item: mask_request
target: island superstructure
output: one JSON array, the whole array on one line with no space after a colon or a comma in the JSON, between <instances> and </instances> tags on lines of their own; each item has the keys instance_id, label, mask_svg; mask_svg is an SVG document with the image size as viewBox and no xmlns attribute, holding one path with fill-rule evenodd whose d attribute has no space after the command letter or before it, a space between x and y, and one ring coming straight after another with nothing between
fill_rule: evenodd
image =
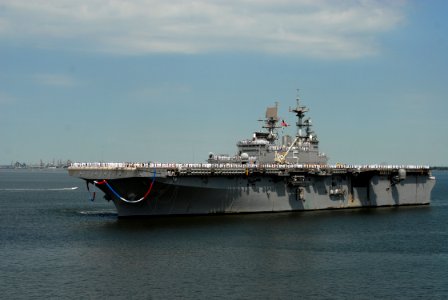
<instances>
[{"instance_id":1,"label":"island superstructure","mask_svg":"<svg viewBox=\"0 0 448 300\"><path fill-rule=\"evenodd\" d=\"M254 132L252 138L239 141L237 145L237 153L233 156L210 153L206 163L158 163L154 162L136 163L73 163L68 169L70 175L86 180L88 190L100 189L104 194L105 199L114 202L119 216L213 214L294 211L408 205L424 205L430 203L430 197L435 181L428 166L414 165L351 165L343 164L329 165L327 156L319 151L319 140L312 128L312 121L305 116L309 109L297 99L296 106L289 111L297 117L295 136L283 135L280 142L279 133L280 129L289 125L278 117L278 104L267 108L261 131Z\"/></svg>"}]
</instances>

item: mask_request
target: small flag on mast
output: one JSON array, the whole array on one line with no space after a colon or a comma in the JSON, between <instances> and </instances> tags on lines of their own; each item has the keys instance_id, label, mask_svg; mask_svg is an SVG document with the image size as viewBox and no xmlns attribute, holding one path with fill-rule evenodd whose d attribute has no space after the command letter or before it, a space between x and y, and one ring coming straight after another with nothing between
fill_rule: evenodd
<instances>
[{"instance_id":1,"label":"small flag on mast","mask_svg":"<svg viewBox=\"0 0 448 300\"><path fill-rule=\"evenodd\" d=\"M290 126L283 120L282 119L281 126L285 127Z\"/></svg>"}]
</instances>

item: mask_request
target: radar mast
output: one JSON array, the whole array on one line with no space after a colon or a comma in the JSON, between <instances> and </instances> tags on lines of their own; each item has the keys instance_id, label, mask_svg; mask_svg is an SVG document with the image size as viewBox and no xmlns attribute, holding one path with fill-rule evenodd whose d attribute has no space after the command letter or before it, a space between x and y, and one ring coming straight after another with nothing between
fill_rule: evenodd
<instances>
[{"instance_id":1,"label":"radar mast","mask_svg":"<svg viewBox=\"0 0 448 300\"><path fill-rule=\"evenodd\" d=\"M313 132L311 129L312 123L311 125L311 120L309 118L305 119L305 114L309 111L308 107L301 105L300 104L300 98L298 92L297 95L296 101L297 103L295 108L290 108L290 112L292 112L296 114L297 118L296 127L297 125L297 134L296 132L297 141L300 145L307 141L308 141L313 138ZM296 91L299 92L299 90Z\"/></svg>"},{"instance_id":2,"label":"radar mast","mask_svg":"<svg viewBox=\"0 0 448 300\"><path fill-rule=\"evenodd\" d=\"M280 128L282 127L277 126L278 120L279 122L278 113L278 102L275 102L275 106L273 107L268 107L266 110L265 119L263 120L258 120L264 122L263 128L267 129L268 133L269 133L266 138L272 145L277 140L277 136L276 129Z\"/></svg>"}]
</instances>

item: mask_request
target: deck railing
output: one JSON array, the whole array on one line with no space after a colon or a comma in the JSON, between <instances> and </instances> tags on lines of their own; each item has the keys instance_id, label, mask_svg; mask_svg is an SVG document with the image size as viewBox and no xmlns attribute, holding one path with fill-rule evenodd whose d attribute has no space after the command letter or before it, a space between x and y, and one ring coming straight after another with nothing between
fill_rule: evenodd
<instances>
[{"instance_id":1,"label":"deck railing","mask_svg":"<svg viewBox=\"0 0 448 300\"><path fill-rule=\"evenodd\" d=\"M132 163L124 162L120 163L88 162L76 162L71 164L69 168L74 169L96 169L119 170L155 169L174 169L178 170L187 169L241 169L260 170L264 169L277 170L306 169L315 170L340 169L363 170L361 171L372 170L396 170L400 169L419 170L427 170L431 168L426 165L393 165L371 164L360 165L350 164L335 164L331 165L323 164L257 164L248 163L246 164L228 163L174 163L160 163L156 162L144 163Z\"/></svg>"}]
</instances>

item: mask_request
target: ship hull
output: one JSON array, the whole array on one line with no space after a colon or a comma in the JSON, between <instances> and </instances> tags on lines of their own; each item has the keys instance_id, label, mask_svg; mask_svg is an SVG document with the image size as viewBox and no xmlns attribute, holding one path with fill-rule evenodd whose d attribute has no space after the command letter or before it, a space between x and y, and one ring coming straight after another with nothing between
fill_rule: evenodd
<instances>
[{"instance_id":1,"label":"ship hull","mask_svg":"<svg viewBox=\"0 0 448 300\"><path fill-rule=\"evenodd\" d=\"M105 198L114 202L120 217L132 216L222 214L293 211L410 205L422 205L429 204L431 191L435 183L428 166L402 165L358 165L344 164L328 165L326 156L319 152L317 136L312 129L311 120L304 117L309 108L300 104L297 98L297 106L289 110L297 116L297 133L294 140L288 135L283 136L281 145L277 144L278 105L267 108L262 132L255 132L252 138L237 142L238 154L234 156L210 154L207 163L161 163L157 162L139 163L74 163L69 168L69 174L83 179L101 189L105 193ZM282 120L282 126L288 125Z\"/></svg>"},{"instance_id":2,"label":"ship hull","mask_svg":"<svg viewBox=\"0 0 448 300\"><path fill-rule=\"evenodd\" d=\"M426 173L413 173L396 183L390 174L381 174L377 172L367 172L362 174L350 173L322 176L310 174L301 174L300 182L292 182L290 176L266 175L247 176L243 175L233 176L188 176L152 178L151 176L141 177L113 178L108 181L109 185L97 185L104 193L106 199L114 201L119 217L138 216L226 214L268 212L300 211L330 209L411 205L426 205L430 203L430 196L435 180ZM147 193L149 187L151 191L144 200L136 203L125 202L116 195L121 195L127 199L136 199ZM84 179L90 183L95 183L95 179Z\"/></svg>"}]
</instances>

